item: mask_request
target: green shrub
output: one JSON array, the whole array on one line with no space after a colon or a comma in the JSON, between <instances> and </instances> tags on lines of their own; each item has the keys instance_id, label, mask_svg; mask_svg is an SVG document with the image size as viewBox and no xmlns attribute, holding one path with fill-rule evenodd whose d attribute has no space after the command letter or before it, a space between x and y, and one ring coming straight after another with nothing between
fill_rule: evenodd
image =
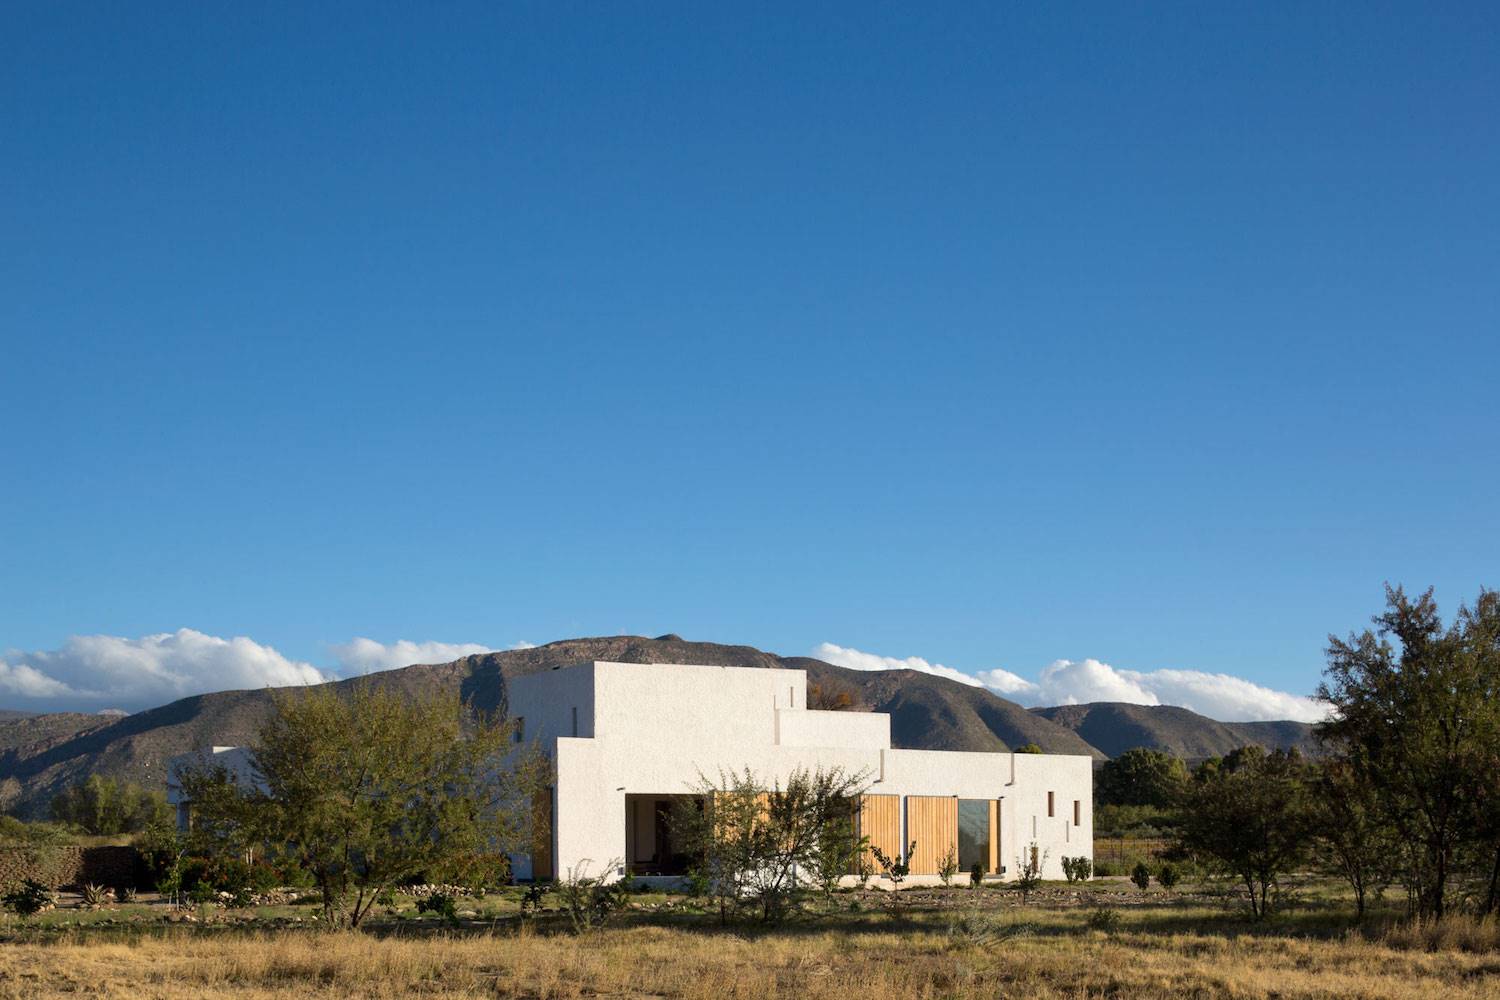
<instances>
[{"instance_id":1,"label":"green shrub","mask_svg":"<svg viewBox=\"0 0 1500 1000\"><path fill-rule=\"evenodd\" d=\"M418 913L431 913L451 923L456 921L457 902L454 896L440 892L435 892L416 900L416 908Z\"/></svg>"},{"instance_id":2,"label":"green shrub","mask_svg":"<svg viewBox=\"0 0 1500 1000\"><path fill-rule=\"evenodd\" d=\"M80 891L82 905L86 908L94 910L100 909L108 903L110 898L110 893L108 889L100 885L90 883L83 886Z\"/></svg>"},{"instance_id":3,"label":"green shrub","mask_svg":"<svg viewBox=\"0 0 1500 1000\"><path fill-rule=\"evenodd\" d=\"M198 900L200 886L213 895L222 892L235 896L250 892L251 886L251 867L241 859L236 857L198 855L184 858L181 865L181 886L194 900Z\"/></svg>"},{"instance_id":4,"label":"green shrub","mask_svg":"<svg viewBox=\"0 0 1500 1000\"><path fill-rule=\"evenodd\" d=\"M628 905L629 879L607 881L609 871L617 866L618 861L605 865L604 874L596 876L590 875L585 861L575 868L569 869L566 877L558 883L556 891L562 907L568 915L576 934L600 929L617 913Z\"/></svg>"},{"instance_id":5,"label":"green shrub","mask_svg":"<svg viewBox=\"0 0 1500 1000\"><path fill-rule=\"evenodd\" d=\"M520 902L520 910L523 920L532 916L541 911L544 898L549 889L547 883L533 882L525 889Z\"/></svg>"},{"instance_id":6,"label":"green shrub","mask_svg":"<svg viewBox=\"0 0 1500 1000\"><path fill-rule=\"evenodd\" d=\"M892 885L890 903L893 908L897 905L901 885L910 872L910 860L917 848L917 843L914 839L908 846L904 856L889 857L877 846L871 845L871 851L884 876Z\"/></svg>"},{"instance_id":7,"label":"green shrub","mask_svg":"<svg viewBox=\"0 0 1500 1000\"><path fill-rule=\"evenodd\" d=\"M941 882L944 887L950 887L959 867L956 850L950 847L939 862L938 873Z\"/></svg>"},{"instance_id":8,"label":"green shrub","mask_svg":"<svg viewBox=\"0 0 1500 1000\"><path fill-rule=\"evenodd\" d=\"M1092 863L1086 855L1076 857L1062 857L1061 863L1065 877L1069 883L1087 881L1093 873Z\"/></svg>"},{"instance_id":9,"label":"green shrub","mask_svg":"<svg viewBox=\"0 0 1500 1000\"><path fill-rule=\"evenodd\" d=\"M707 873L702 868L694 867L688 870L685 881L684 889L687 896L696 899L708 896L711 889L711 881Z\"/></svg>"},{"instance_id":10,"label":"green shrub","mask_svg":"<svg viewBox=\"0 0 1500 1000\"><path fill-rule=\"evenodd\" d=\"M1122 920L1119 911L1111 907L1101 907L1094 910L1090 915L1087 922L1089 929L1103 932L1107 934L1114 934L1120 929Z\"/></svg>"},{"instance_id":11,"label":"green shrub","mask_svg":"<svg viewBox=\"0 0 1500 1000\"><path fill-rule=\"evenodd\" d=\"M31 916L55 905L55 895L49 887L33 879L26 879L17 887L0 897L0 901L9 909L23 917Z\"/></svg>"},{"instance_id":12,"label":"green shrub","mask_svg":"<svg viewBox=\"0 0 1500 1000\"><path fill-rule=\"evenodd\" d=\"M1144 891L1148 888L1150 882L1151 876L1150 870L1144 862L1138 862L1132 870L1130 877L1131 881L1141 890Z\"/></svg>"},{"instance_id":13,"label":"green shrub","mask_svg":"<svg viewBox=\"0 0 1500 1000\"><path fill-rule=\"evenodd\" d=\"M25 822L8 815L0 815L0 842L9 845L44 846L61 846L74 843L77 839L65 826L42 822Z\"/></svg>"},{"instance_id":14,"label":"green shrub","mask_svg":"<svg viewBox=\"0 0 1500 1000\"><path fill-rule=\"evenodd\" d=\"M1179 883L1179 874L1177 869L1171 864L1163 864L1158 870L1156 874L1157 881L1161 885L1163 889L1170 891Z\"/></svg>"},{"instance_id":15,"label":"green shrub","mask_svg":"<svg viewBox=\"0 0 1500 1000\"><path fill-rule=\"evenodd\" d=\"M1013 885L1022 892L1023 903L1029 902L1029 895L1038 889L1042 882L1042 874L1047 856L1047 852L1040 852L1038 844L1033 842L1017 860L1017 870Z\"/></svg>"},{"instance_id":16,"label":"green shrub","mask_svg":"<svg viewBox=\"0 0 1500 1000\"><path fill-rule=\"evenodd\" d=\"M980 886L986 873L986 869L983 863L977 862L971 866L969 874L972 888Z\"/></svg>"},{"instance_id":17,"label":"green shrub","mask_svg":"<svg viewBox=\"0 0 1500 1000\"><path fill-rule=\"evenodd\" d=\"M1108 862L1100 861L1093 864L1093 875L1100 878L1111 877L1119 874L1114 865Z\"/></svg>"}]
</instances>

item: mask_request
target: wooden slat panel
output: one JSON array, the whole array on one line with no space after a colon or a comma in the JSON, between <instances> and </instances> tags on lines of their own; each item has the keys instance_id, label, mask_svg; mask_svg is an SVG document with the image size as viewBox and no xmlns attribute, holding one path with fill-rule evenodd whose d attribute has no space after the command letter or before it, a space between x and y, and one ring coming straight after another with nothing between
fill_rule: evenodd
<instances>
[{"instance_id":1,"label":"wooden slat panel","mask_svg":"<svg viewBox=\"0 0 1500 1000\"><path fill-rule=\"evenodd\" d=\"M870 846L877 847L890 858L899 857L902 850L900 823L900 797L896 795L876 794L860 796L858 808L858 831L861 836L868 838ZM872 853L867 850L865 856L874 871L879 872Z\"/></svg>"},{"instance_id":2,"label":"wooden slat panel","mask_svg":"<svg viewBox=\"0 0 1500 1000\"><path fill-rule=\"evenodd\" d=\"M533 799L532 820L532 876L535 881L549 880L555 877L552 847L553 807L552 789L539 790Z\"/></svg>"},{"instance_id":3,"label":"wooden slat panel","mask_svg":"<svg viewBox=\"0 0 1500 1000\"><path fill-rule=\"evenodd\" d=\"M906 840L916 842L917 847L910 864L911 873L919 875L937 874L940 862L951 849L956 857L958 826L958 800L950 796L908 796L906 802L907 824Z\"/></svg>"},{"instance_id":4,"label":"wooden slat panel","mask_svg":"<svg viewBox=\"0 0 1500 1000\"><path fill-rule=\"evenodd\" d=\"M999 848L1000 840L1000 816L998 800L990 800L989 807L989 851L988 872L998 874L1000 866Z\"/></svg>"}]
</instances>

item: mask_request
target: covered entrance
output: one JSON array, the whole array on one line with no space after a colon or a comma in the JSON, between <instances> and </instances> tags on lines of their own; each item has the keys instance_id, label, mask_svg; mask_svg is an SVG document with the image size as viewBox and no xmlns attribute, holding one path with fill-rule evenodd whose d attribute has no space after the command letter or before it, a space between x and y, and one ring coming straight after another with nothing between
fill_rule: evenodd
<instances>
[{"instance_id":1,"label":"covered entrance","mask_svg":"<svg viewBox=\"0 0 1500 1000\"><path fill-rule=\"evenodd\" d=\"M687 874L692 860L682 849L673 831L673 812L682 802L702 810L702 798L685 795L627 794L625 798L626 848L625 860L628 874L635 876L681 876Z\"/></svg>"}]
</instances>

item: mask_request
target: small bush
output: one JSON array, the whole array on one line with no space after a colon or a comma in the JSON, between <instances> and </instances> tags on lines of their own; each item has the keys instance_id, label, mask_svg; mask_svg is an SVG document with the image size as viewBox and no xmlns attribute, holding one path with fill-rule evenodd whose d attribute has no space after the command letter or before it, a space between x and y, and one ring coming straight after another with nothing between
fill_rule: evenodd
<instances>
[{"instance_id":1,"label":"small bush","mask_svg":"<svg viewBox=\"0 0 1500 1000\"><path fill-rule=\"evenodd\" d=\"M910 872L910 860L917 848L917 841L911 841L904 856L889 857L877 846L871 846L871 851L885 878L891 882L890 905L893 909L899 904L901 885Z\"/></svg>"},{"instance_id":2,"label":"small bush","mask_svg":"<svg viewBox=\"0 0 1500 1000\"><path fill-rule=\"evenodd\" d=\"M115 889L115 898L118 903L127 904L135 904L138 900L138 890L133 887L126 887L122 886Z\"/></svg>"},{"instance_id":3,"label":"small bush","mask_svg":"<svg viewBox=\"0 0 1500 1000\"><path fill-rule=\"evenodd\" d=\"M525 889L520 902L520 911L523 919L529 918L540 912L545 896L549 889L545 883L534 882Z\"/></svg>"},{"instance_id":4,"label":"small bush","mask_svg":"<svg viewBox=\"0 0 1500 1000\"><path fill-rule=\"evenodd\" d=\"M82 904L86 909L95 910L103 908L110 900L110 891L103 886L91 883L83 885L80 891Z\"/></svg>"},{"instance_id":5,"label":"small bush","mask_svg":"<svg viewBox=\"0 0 1500 1000\"><path fill-rule=\"evenodd\" d=\"M418 913L431 913L451 923L456 921L457 902L455 897L449 893L439 892L435 892L416 900L416 908Z\"/></svg>"},{"instance_id":6,"label":"small bush","mask_svg":"<svg viewBox=\"0 0 1500 1000\"><path fill-rule=\"evenodd\" d=\"M594 876L588 874L588 861L584 860L577 867L568 869L567 877L559 882L556 890L562 907L568 915L576 933L586 933L603 927L611 918L628 905L629 879L607 882L607 873L619 865L618 861L611 862L604 867L605 874Z\"/></svg>"},{"instance_id":7,"label":"small bush","mask_svg":"<svg viewBox=\"0 0 1500 1000\"><path fill-rule=\"evenodd\" d=\"M854 863L854 872L859 888L863 889L867 887L870 879L874 876L874 863L868 851L861 851L856 855Z\"/></svg>"},{"instance_id":8,"label":"small bush","mask_svg":"<svg viewBox=\"0 0 1500 1000\"><path fill-rule=\"evenodd\" d=\"M1069 883L1087 881L1093 873L1092 863L1086 855L1076 857L1062 857L1061 862L1065 878Z\"/></svg>"},{"instance_id":9,"label":"small bush","mask_svg":"<svg viewBox=\"0 0 1500 1000\"><path fill-rule=\"evenodd\" d=\"M4 894L0 901L7 908L23 917L32 916L55 905L55 895L49 887L33 879L26 879L19 886Z\"/></svg>"},{"instance_id":10,"label":"small bush","mask_svg":"<svg viewBox=\"0 0 1500 1000\"><path fill-rule=\"evenodd\" d=\"M970 869L969 874L972 887L977 887L981 885L986 872L985 864L976 862Z\"/></svg>"},{"instance_id":11,"label":"small bush","mask_svg":"<svg viewBox=\"0 0 1500 1000\"><path fill-rule=\"evenodd\" d=\"M995 911L984 911L976 905L950 916L947 928L947 943L949 948L962 949L984 947L1027 936L1035 931L1034 925L1027 923L1012 924L1004 922Z\"/></svg>"},{"instance_id":12,"label":"small bush","mask_svg":"<svg viewBox=\"0 0 1500 1000\"><path fill-rule=\"evenodd\" d=\"M1101 878L1112 877L1119 874L1114 865L1108 862L1101 861L1094 864L1093 869L1093 876Z\"/></svg>"},{"instance_id":13,"label":"small bush","mask_svg":"<svg viewBox=\"0 0 1500 1000\"><path fill-rule=\"evenodd\" d=\"M950 887L959 867L956 851L951 846L939 862L938 873L941 882L944 887Z\"/></svg>"},{"instance_id":14,"label":"small bush","mask_svg":"<svg viewBox=\"0 0 1500 1000\"><path fill-rule=\"evenodd\" d=\"M1017 872L1013 884L1022 894L1023 903L1029 902L1029 895L1040 887L1042 880L1042 873L1047 856L1046 852L1040 852L1037 844L1033 842L1017 860Z\"/></svg>"},{"instance_id":15,"label":"small bush","mask_svg":"<svg viewBox=\"0 0 1500 1000\"><path fill-rule=\"evenodd\" d=\"M1122 921L1119 911L1111 907L1101 907L1094 910L1090 915L1087 922L1089 929L1103 932L1107 934L1114 934L1120 929Z\"/></svg>"},{"instance_id":16,"label":"small bush","mask_svg":"<svg viewBox=\"0 0 1500 1000\"><path fill-rule=\"evenodd\" d=\"M1138 862L1132 870L1130 877L1132 883L1136 885L1140 890L1145 891L1148 887L1150 882L1151 876L1150 870L1144 862Z\"/></svg>"},{"instance_id":17,"label":"small bush","mask_svg":"<svg viewBox=\"0 0 1500 1000\"><path fill-rule=\"evenodd\" d=\"M696 899L708 896L711 889L711 881L709 875L702 868L693 867L688 870L685 882L685 893L690 898Z\"/></svg>"},{"instance_id":18,"label":"small bush","mask_svg":"<svg viewBox=\"0 0 1500 1000\"><path fill-rule=\"evenodd\" d=\"M1179 883L1179 872L1172 864L1163 864L1158 870L1156 874L1157 881L1163 889L1170 891Z\"/></svg>"}]
</instances>

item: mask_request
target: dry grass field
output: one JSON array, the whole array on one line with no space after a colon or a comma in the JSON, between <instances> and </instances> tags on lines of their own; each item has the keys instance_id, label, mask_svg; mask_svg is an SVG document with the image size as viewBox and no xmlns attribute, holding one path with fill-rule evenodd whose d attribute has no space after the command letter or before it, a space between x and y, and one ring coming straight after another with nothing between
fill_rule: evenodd
<instances>
[{"instance_id":1,"label":"dry grass field","mask_svg":"<svg viewBox=\"0 0 1500 1000\"><path fill-rule=\"evenodd\" d=\"M719 930L705 917L641 911L602 931L577 937L550 921L524 925L508 920L454 929L428 923L383 926L359 933L247 925L69 926L44 934L11 932L0 950L0 998L73 997L161 998L364 997L523 997L826 998L870 1000L965 997L1084 998L1467 998L1500 997L1500 935L1493 924L1459 920L1441 928L1378 927L1356 932L1316 913L1263 928L1187 898L1120 907L1120 927L1109 933L1088 927L1095 898L1026 906L982 891L984 909L916 905L899 917L870 911L814 916L777 931Z\"/></svg>"}]
</instances>

